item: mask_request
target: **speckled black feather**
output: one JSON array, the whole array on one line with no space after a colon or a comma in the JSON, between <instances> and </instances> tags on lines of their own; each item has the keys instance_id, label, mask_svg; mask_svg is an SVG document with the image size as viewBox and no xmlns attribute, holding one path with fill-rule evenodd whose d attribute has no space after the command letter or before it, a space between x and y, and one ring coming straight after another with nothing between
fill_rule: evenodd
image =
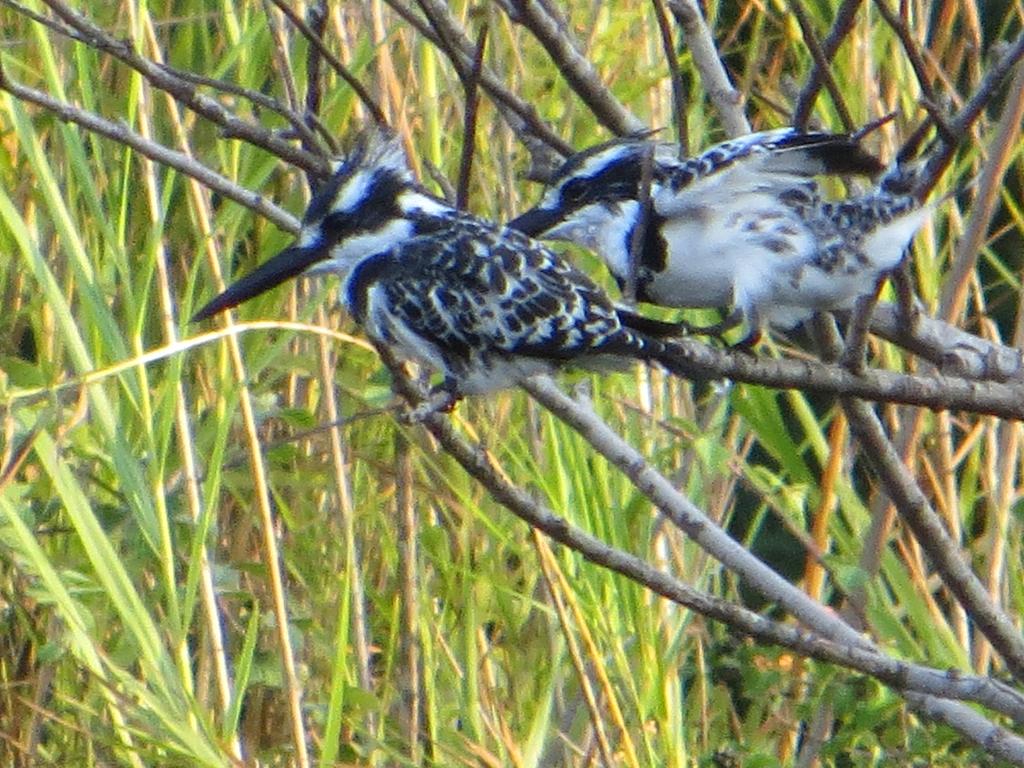
<instances>
[{"instance_id":1,"label":"speckled black feather","mask_svg":"<svg viewBox=\"0 0 1024 768\"><path fill-rule=\"evenodd\" d=\"M415 234L389 251L362 261L348 282L349 304L357 321L367 324L370 290L382 291L395 318L447 357L465 359L482 351L497 355L520 356L563 361L594 353L644 357L644 338L628 327L628 320L650 329L659 324L628 312L622 313L590 278L546 248L515 231L500 230L486 221L453 210L447 216L425 219ZM660 330L678 330L677 325L661 324Z\"/></svg>"}]
</instances>

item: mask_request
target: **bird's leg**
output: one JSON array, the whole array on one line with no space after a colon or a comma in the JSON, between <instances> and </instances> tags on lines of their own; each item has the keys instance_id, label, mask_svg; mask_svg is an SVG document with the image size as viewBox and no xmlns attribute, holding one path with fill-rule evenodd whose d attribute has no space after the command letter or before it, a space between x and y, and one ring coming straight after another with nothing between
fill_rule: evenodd
<instances>
[{"instance_id":1,"label":"bird's leg","mask_svg":"<svg viewBox=\"0 0 1024 768\"><path fill-rule=\"evenodd\" d=\"M756 306L749 307L745 310L742 306L737 306L723 322L733 324L729 327L745 325L747 330L746 334L739 340L728 346L733 350L753 356L755 348L762 341L764 324L761 313Z\"/></svg>"},{"instance_id":2,"label":"bird's leg","mask_svg":"<svg viewBox=\"0 0 1024 768\"><path fill-rule=\"evenodd\" d=\"M689 332L696 335L705 335L720 338L728 331L742 324L745 319L745 314L741 308L736 307L718 323L706 326L698 326L687 323Z\"/></svg>"},{"instance_id":3,"label":"bird's leg","mask_svg":"<svg viewBox=\"0 0 1024 768\"><path fill-rule=\"evenodd\" d=\"M730 348L736 351L751 355L753 355L756 347L761 341L763 337L763 333L760 325L753 325L745 336L736 342L730 345Z\"/></svg>"},{"instance_id":4,"label":"bird's leg","mask_svg":"<svg viewBox=\"0 0 1024 768\"><path fill-rule=\"evenodd\" d=\"M450 413L462 396L458 390L457 383L450 377L446 377L441 384L433 388L424 400L405 414L403 419L410 424L416 424L421 422L429 416L438 413Z\"/></svg>"}]
</instances>

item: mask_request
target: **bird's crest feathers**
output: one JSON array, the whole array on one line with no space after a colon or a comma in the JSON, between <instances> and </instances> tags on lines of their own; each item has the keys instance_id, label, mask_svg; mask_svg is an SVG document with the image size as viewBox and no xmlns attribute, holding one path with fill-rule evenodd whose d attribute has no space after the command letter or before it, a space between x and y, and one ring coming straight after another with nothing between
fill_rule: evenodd
<instances>
[{"instance_id":1,"label":"bird's crest feathers","mask_svg":"<svg viewBox=\"0 0 1024 768\"><path fill-rule=\"evenodd\" d=\"M364 130L357 136L352 150L343 163L351 168L380 169L389 170L411 183L413 179L406 154L399 136L389 129L375 126Z\"/></svg>"}]
</instances>

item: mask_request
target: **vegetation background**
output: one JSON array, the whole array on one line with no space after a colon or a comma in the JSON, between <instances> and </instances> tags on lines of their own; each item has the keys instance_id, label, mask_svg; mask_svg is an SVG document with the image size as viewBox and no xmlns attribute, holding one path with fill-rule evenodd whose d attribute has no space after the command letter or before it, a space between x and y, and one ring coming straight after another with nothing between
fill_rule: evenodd
<instances>
[{"instance_id":1,"label":"vegetation background","mask_svg":"<svg viewBox=\"0 0 1024 768\"><path fill-rule=\"evenodd\" d=\"M997 2L693 2L512 0L478 4L421 0L299 3L118 0L70 7L59 0L2 1L0 25L0 757L3 765L271 765L674 766L1023 764L1020 623L1022 601L1020 424L993 403L1024 403L1019 377L995 382L988 363L1019 360L1022 214L1020 4ZM689 385L644 368L601 378L567 374L560 386L588 385L591 399L560 400L549 386L470 400L421 428L397 422L389 372L332 300L333 283L300 283L242 306L228 332L190 326L186 318L222 284L283 248L329 157L378 111L403 137L420 177L439 194L454 196L462 175L472 211L500 222L534 203L542 188L525 180L555 154L648 126L696 151L741 129L790 125L795 108L822 127L841 131L896 112L869 141L888 160L930 115L953 154L939 192L978 177L973 196L945 203L914 243L912 281L927 310L969 331L990 354L972 380L939 378L939 399L970 389L975 405L929 411L879 385L873 404L745 382L696 399ZM945 350L927 360L872 335L871 367L935 378ZM810 355L779 338L758 350L767 359ZM714 364L747 365L726 350L696 342ZM608 280L593 256L572 252L595 278ZM462 152L473 125L471 173ZM789 581L764 579L764 561ZM959 120L976 98L978 120ZM729 551L719 528L743 546Z\"/></svg>"}]
</instances>

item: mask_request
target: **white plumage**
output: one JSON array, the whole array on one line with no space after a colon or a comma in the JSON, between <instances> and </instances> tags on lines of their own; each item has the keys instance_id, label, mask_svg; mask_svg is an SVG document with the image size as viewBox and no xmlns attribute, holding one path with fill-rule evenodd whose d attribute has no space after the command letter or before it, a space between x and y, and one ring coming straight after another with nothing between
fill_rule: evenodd
<instances>
[{"instance_id":1,"label":"white plumage","mask_svg":"<svg viewBox=\"0 0 1024 768\"><path fill-rule=\"evenodd\" d=\"M789 328L819 311L851 308L857 297L873 291L878 280L898 265L910 241L929 213L910 196L891 193L881 186L869 194L840 201L825 200L814 177L824 174L878 174L883 166L851 136L780 129L754 134L714 146L697 157L679 161L666 146L639 139L616 140L570 157L558 172L540 204L509 223L534 237L569 240L598 252L621 285L634 276L637 299L669 307L715 307L733 310L724 326L745 323L751 339L766 325ZM648 211L641 208L644 171L651 180ZM639 260L632 271L632 242L640 237Z\"/></svg>"}]
</instances>

